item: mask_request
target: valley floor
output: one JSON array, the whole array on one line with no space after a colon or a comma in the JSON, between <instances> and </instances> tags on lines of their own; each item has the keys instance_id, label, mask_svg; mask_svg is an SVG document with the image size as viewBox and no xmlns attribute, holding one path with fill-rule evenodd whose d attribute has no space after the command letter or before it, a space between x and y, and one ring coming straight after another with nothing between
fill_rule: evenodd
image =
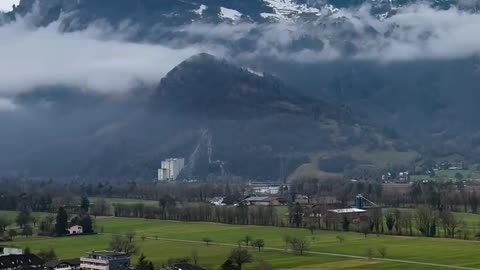
<instances>
[{"instance_id":1,"label":"valley floor","mask_svg":"<svg viewBox=\"0 0 480 270\"><path fill-rule=\"evenodd\" d=\"M362 234L338 232L320 231L310 234L309 230L286 228L250 226L238 226L208 223L190 223L111 217L96 220L96 226L101 233L97 235L57 238L26 238L18 237L12 244L19 247L29 247L34 252L53 248L60 258L65 259L79 257L92 250L106 249L113 234L120 234L130 230L136 231L138 244L142 252L160 268L170 258L188 257L194 252L198 252L200 265L206 268L216 270L227 257L231 249L246 235L265 240L266 248L261 252L251 249L255 261L262 260L269 262L276 269L296 269L300 270L321 269L480 269L480 259L477 255L480 242L433 238L435 239L423 238L369 235L366 239ZM286 251L283 238L288 235L306 237L310 243L310 252L305 256L296 256ZM387 253L385 259L375 258L371 260L366 258L367 251L371 249L374 257L379 257L377 249L385 246ZM205 236L210 238L215 242L207 246L201 241ZM245 265L245 269L254 269L254 263ZM345 240L341 243L337 238L341 234ZM135 256L131 263L137 262Z\"/></svg>"}]
</instances>

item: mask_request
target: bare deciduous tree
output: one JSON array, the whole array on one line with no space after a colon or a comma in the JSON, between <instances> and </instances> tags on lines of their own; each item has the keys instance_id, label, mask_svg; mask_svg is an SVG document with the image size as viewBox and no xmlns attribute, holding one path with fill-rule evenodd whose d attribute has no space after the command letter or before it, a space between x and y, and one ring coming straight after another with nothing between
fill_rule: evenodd
<instances>
[{"instance_id":1,"label":"bare deciduous tree","mask_svg":"<svg viewBox=\"0 0 480 270\"><path fill-rule=\"evenodd\" d=\"M377 248L378 253L379 253L382 258L386 258L385 257L387 253L387 248L385 246L381 246Z\"/></svg>"},{"instance_id":2,"label":"bare deciduous tree","mask_svg":"<svg viewBox=\"0 0 480 270\"><path fill-rule=\"evenodd\" d=\"M253 241L252 242L252 246L258 249L259 253L264 246L265 248L265 241L262 239L257 239Z\"/></svg>"},{"instance_id":3,"label":"bare deciduous tree","mask_svg":"<svg viewBox=\"0 0 480 270\"><path fill-rule=\"evenodd\" d=\"M307 240L301 238L295 237L290 240L290 245L293 251L297 254L301 256L304 255L305 251L308 251L309 249L309 244Z\"/></svg>"}]
</instances>

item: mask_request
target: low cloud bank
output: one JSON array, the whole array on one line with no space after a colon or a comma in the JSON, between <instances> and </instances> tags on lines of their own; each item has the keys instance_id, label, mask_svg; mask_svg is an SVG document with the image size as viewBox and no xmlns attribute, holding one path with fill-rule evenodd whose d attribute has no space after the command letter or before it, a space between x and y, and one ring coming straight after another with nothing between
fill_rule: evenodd
<instances>
[{"instance_id":1,"label":"low cloud bank","mask_svg":"<svg viewBox=\"0 0 480 270\"><path fill-rule=\"evenodd\" d=\"M71 33L59 33L56 23L44 28L31 28L26 20L18 20L17 22L0 26L0 82L0 96L12 96L19 93L28 91L37 86L60 85L72 86L80 89L91 90L103 93L121 93L133 88L139 83L155 84L172 68L185 59L201 51L201 48L194 48L174 49L159 45L133 43L125 41L121 35L113 35L96 26L90 27L84 31Z\"/></svg>"},{"instance_id":2,"label":"low cloud bank","mask_svg":"<svg viewBox=\"0 0 480 270\"><path fill-rule=\"evenodd\" d=\"M0 97L0 112L11 111L15 110L17 107L11 99L3 98Z\"/></svg>"},{"instance_id":3,"label":"low cloud bank","mask_svg":"<svg viewBox=\"0 0 480 270\"><path fill-rule=\"evenodd\" d=\"M209 37L213 40L220 39L240 41L252 35L252 29L256 28L257 37L255 49L245 53L244 57L253 59L258 56L268 56L274 58L281 58L289 61L310 62L335 60L347 57L360 60L391 61L440 60L456 59L480 55L480 14L466 11L453 7L447 10L439 10L423 4L416 4L396 9L396 15L380 19L376 16L371 15L371 6L365 5L357 9L343 9L333 14L326 16L322 24L299 24L286 22L282 23L263 25L242 24L234 25L210 25L192 24L181 30L193 36ZM307 44L316 43L321 44L322 49L308 48L298 48L292 51L292 46L308 36ZM344 50L353 48L347 56Z\"/></svg>"},{"instance_id":4,"label":"low cloud bank","mask_svg":"<svg viewBox=\"0 0 480 270\"><path fill-rule=\"evenodd\" d=\"M259 57L268 57L281 60L300 62L332 61L348 57L352 59L371 60L383 62L396 61L443 60L465 58L480 54L480 14L463 11L453 7L447 10L438 10L426 5L420 4L396 9L396 15L380 20L370 14L370 6L366 5L354 10L342 10L327 16L322 24L303 23L299 24L286 22L260 25L251 23L209 25L198 23L172 30L183 34L163 45L131 42L127 39L136 29L135 25L128 23L114 31L101 23L93 24L85 30L71 33L59 32L61 22L53 23L47 27L37 28L31 26L29 16L0 27L0 99L0 107L12 109L14 105L6 99L39 86L64 85L101 93L114 94L124 93L140 84L155 84L173 67L190 56L200 52L208 52L220 56L254 61ZM247 39L248 49L243 51L238 49ZM233 53L232 43L237 50ZM190 45L187 40L195 40Z\"/></svg>"}]
</instances>

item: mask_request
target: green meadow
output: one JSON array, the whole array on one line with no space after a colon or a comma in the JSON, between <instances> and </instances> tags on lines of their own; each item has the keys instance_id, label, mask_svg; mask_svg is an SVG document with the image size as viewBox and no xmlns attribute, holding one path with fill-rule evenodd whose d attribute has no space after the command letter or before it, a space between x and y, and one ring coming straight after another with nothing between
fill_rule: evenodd
<instances>
[{"instance_id":1,"label":"green meadow","mask_svg":"<svg viewBox=\"0 0 480 270\"><path fill-rule=\"evenodd\" d=\"M93 204L100 199L104 199L107 203L112 205L115 204L140 204L138 203L144 204L150 206L158 206L159 204L159 202L158 201L150 200L134 199L116 198L106 198L92 197L94 198L90 198L91 203L93 203Z\"/></svg>"},{"instance_id":2,"label":"green meadow","mask_svg":"<svg viewBox=\"0 0 480 270\"><path fill-rule=\"evenodd\" d=\"M256 261L263 260L268 262L276 269L296 269L300 270L319 269L454 269L459 266L465 269L480 269L480 259L477 255L480 248L480 242L435 238L406 237L369 235L366 239L362 234L340 232L318 231L313 234L304 229L251 226L240 226L206 223L191 223L122 218L105 218L96 220L96 227L104 230L100 235L55 238L16 238L12 244L19 247L30 247L33 252L53 248L59 257L66 259L82 256L86 252L93 250L106 249L113 234L120 234L133 229L137 235L136 241L143 253L159 267L170 258L188 257L194 252L198 252L200 258L199 264L208 269L218 269L232 248L246 235L264 239L266 243L266 249L260 252L253 249L251 251ZM287 251L283 240L285 236L296 236L308 239L311 253L304 256L297 256ZM405 260L410 262L396 262L380 260L377 249L384 246L387 250L386 259ZM340 255L347 255L365 257L369 249L373 251L374 259L345 257ZM214 243L207 245L201 241L205 237L211 238ZM255 269L255 263L245 265L245 269ZM342 243L337 238L338 234L345 238ZM420 263L427 263L440 265L425 265ZM131 259L135 263L136 257Z\"/></svg>"},{"instance_id":3,"label":"green meadow","mask_svg":"<svg viewBox=\"0 0 480 270\"><path fill-rule=\"evenodd\" d=\"M17 215L17 212L13 211L0 211L0 216L5 217L7 217L10 221L14 222ZM48 215L48 213L38 212L33 212L32 215L33 216L39 219L44 217Z\"/></svg>"}]
</instances>

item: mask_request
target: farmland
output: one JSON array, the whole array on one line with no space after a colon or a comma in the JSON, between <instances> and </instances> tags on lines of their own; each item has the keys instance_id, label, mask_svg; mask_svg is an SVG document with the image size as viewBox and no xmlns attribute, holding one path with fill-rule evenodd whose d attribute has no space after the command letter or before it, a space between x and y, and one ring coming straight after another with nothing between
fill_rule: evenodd
<instances>
[{"instance_id":1,"label":"farmland","mask_svg":"<svg viewBox=\"0 0 480 270\"><path fill-rule=\"evenodd\" d=\"M456 175L459 174L462 176L462 179L467 179L476 180L480 179L480 173L478 170L466 169L462 169L458 170L440 170L436 172L435 176L423 175L425 174L419 175L412 175L411 178L412 181L425 180L445 181L452 180L456 180Z\"/></svg>"},{"instance_id":2,"label":"farmland","mask_svg":"<svg viewBox=\"0 0 480 270\"><path fill-rule=\"evenodd\" d=\"M134 204L141 203L150 206L158 206L158 201L149 200L135 199L115 198L103 198L104 199L107 203L112 205L115 204ZM95 204L95 202L101 199L103 199L101 198L97 198L95 197L90 199L93 204Z\"/></svg>"},{"instance_id":3,"label":"farmland","mask_svg":"<svg viewBox=\"0 0 480 270\"><path fill-rule=\"evenodd\" d=\"M276 227L238 226L207 223L190 223L120 218L105 218L96 220L96 228L102 228L103 233L93 236L87 236L56 238L17 238L12 244L21 247L29 247L35 252L53 248L61 258L67 258L78 257L88 251L107 248L111 235L124 233L129 230L134 230L137 235L137 242L142 252L159 267L170 258L187 257L195 250L199 254L201 266L211 269L217 269L227 256L230 250L246 235L264 239L266 243L266 250L259 252L251 249L256 260L264 260L273 265L274 269L392 269L439 269L439 266L420 264L422 263L452 266L444 269L451 269L455 266L459 267L480 268L480 260L476 256L480 243L475 241L467 241L433 238L421 238L369 235L366 239L362 234L340 232L318 231L311 235L308 230ZM297 256L285 251L284 236L304 237L309 240L311 253L305 256ZM339 256L344 255L364 257L369 249L373 251L373 257L379 257L377 249L384 246L387 251L386 259L412 261L407 263L401 262L384 261L377 259L369 260L365 258L347 257ZM214 243L207 246L201 241L205 237L210 237ZM342 243L336 238L340 234L345 239ZM248 264L245 269L253 269L255 264Z\"/></svg>"},{"instance_id":4,"label":"farmland","mask_svg":"<svg viewBox=\"0 0 480 270\"><path fill-rule=\"evenodd\" d=\"M17 216L17 212L13 211L0 211L0 216L3 216L7 218L12 221L15 220L16 216ZM40 218L44 217L49 214L47 213L39 212L36 212L32 213L32 215L33 217Z\"/></svg>"}]
</instances>

